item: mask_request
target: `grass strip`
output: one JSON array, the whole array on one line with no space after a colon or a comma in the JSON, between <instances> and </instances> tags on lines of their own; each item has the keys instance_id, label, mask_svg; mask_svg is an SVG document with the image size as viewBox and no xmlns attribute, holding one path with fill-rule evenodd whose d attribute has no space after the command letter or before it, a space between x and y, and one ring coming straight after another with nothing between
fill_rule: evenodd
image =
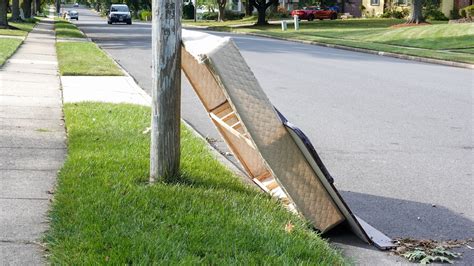
<instances>
[{"instance_id":1,"label":"grass strip","mask_svg":"<svg viewBox=\"0 0 474 266\"><path fill-rule=\"evenodd\" d=\"M179 179L147 186L149 171L149 133L143 133L150 120L150 108L132 105L118 104L82 103L77 104L66 104L64 108L68 135L68 157L59 175L58 185L50 214L51 227L45 239L50 251L49 259L52 264L89 265L108 263L115 265L131 264L146 265L208 264L213 265L239 264L244 265L340 265L345 263L339 253L333 249L313 231L309 229L305 221L287 211L274 199L244 184L213 157L204 142L182 127L181 174ZM285 230L285 225L290 222L294 227L290 230Z\"/></svg>"},{"instance_id":2,"label":"grass strip","mask_svg":"<svg viewBox=\"0 0 474 266\"><path fill-rule=\"evenodd\" d=\"M207 24L214 30L248 33L254 33L271 37L277 37L289 39L311 41L328 44L334 44L351 47L416 56L474 64L474 56L468 52L454 50L456 49L472 47L474 36L474 24L470 23L462 24L448 24L444 22L432 21L432 25L427 26L392 28L391 26L405 22L404 20L390 19L351 19L349 20L339 20L331 21L327 20L310 22L302 21L300 25L300 30L296 31L292 29L292 25L288 26L289 30L281 31L280 25L254 26L237 27L233 25L220 24L216 22Z\"/></svg>"},{"instance_id":3,"label":"grass strip","mask_svg":"<svg viewBox=\"0 0 474 266\"><path fill-rule=\"evenodd\" d=\"M0 35L19 36L26 36L34 27L39 20L38 18L32 18L30 19L25 19L24 21L20 22L9 22L9 26L14 28L8 29L0 29Z\"/></svg>"},{"instance_id":4,"label":"grass strip","mask_svg":"<svg viewBox=\"0 0 474 266\"><path fill-rule=\"evenodd\" d=\"M242 18L244 19L236 20L228 20L220 22L213 20L199 20L195 22L193 21L195 20L183 19L182 21L183 25L201 26L212 27L233 26L252 24L256 23L257 21L257 16L249 16L247 17Z\"/></svg>"},{"instance_id":5,"label":"grass strip","mask_svg":"<svg viewBox=\"0 0 474 266\"><path fill-rule=\"evenodd\" d=\"M444 50L434 50L418 48L404 47L380 43L368 42L349 40L345 40L333 38L327 38L316 36L306 36L298 34L293 35L289 34L283 35L279 33L271 32L258 32L258 34L274 37L286 38L296 40L312 41L327 44L332 44L350 47L359 48L377 51L394 53L414 56L421 57L438 59L442 60L474 64L474 54Z\"/></svg>"},{"instance_id":6,"label":"grass strip","mask_svg":"<svg viewBox=\"0 0 474 266\"><path fill-rule=\"evenodd\" d=\"M17 49L21 44L23 40L18 39L8 38L0 38L0 66L2 66L5 62Z\"/></svg>"},{"instance_id":7,"label":"grass strip","mask_svg":"<svg viewBox=\"0 0 474 266\"><path fill-rule=\"evenodd\" d=\"M60 74L66 76L119 76L123 75L122 71L117 66L95 43L89 42L57 42L56 45Z\"/></svg>"},{"instance_id":8,"label":"grass strip","mask_svg":"<svg viewBox=\"0 0 474 266\"><path fill-rule=\"evenodd\" d=\"M59 38L85 38L84 34L73 24L63 19L59 19L55 21L54 26L55 24L56 37Z\"/></svg>"}]
</instances>

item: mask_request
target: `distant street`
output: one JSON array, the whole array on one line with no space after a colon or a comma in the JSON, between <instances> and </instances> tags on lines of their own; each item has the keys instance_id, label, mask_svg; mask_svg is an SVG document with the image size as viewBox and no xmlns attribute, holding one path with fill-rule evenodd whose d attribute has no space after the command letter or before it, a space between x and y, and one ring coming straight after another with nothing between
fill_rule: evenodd
<instances>
[{"instance_id":1,"label":"distant street","mask_svg":"<svg viewBox=\"0 0 474 266\"><path fill-rule=\"evenodd\" d=\"M223 33L212 33L220 35L232 36L271 101L292 122L302 128L312 141L335 180L336 185L355 212L368 222L391 237L406 237L440 239L465 239L474 237L473 178L473 106L474 74L473 70L421 63L341 50L256 37ZM151 24L136 22L132 25L107 25L105 19L86 9L78 9L80 13L79 21L74 23L113 57L135 78L143 89L149 93L151 89ZM215 138L219 138L193 91L183 77L182 117L203 134ZM463 264L474 264L473 251L465 249Z\"/></svg>"}]
</instances>

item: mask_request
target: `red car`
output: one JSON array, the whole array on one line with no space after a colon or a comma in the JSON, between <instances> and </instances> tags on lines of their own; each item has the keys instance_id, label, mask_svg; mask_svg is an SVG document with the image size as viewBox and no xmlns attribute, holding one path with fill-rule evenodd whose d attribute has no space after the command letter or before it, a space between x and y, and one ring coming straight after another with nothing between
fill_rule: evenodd
<instances>
[{"instance_id":1,"label":"red car","mask_svg":"<svg viewBox=\"0 0 474 266\"><path fill-rule=\"evenodd\" d=\"M322 8L315 6L308 6L310 7L306 7L301 10L294 10L290 13L292 17L296 15L302 20L306 20L311 21L315 19L330 19L332 20L337 18L337 12L333 10L322 9Z\"/></svg>"}]
</instances>

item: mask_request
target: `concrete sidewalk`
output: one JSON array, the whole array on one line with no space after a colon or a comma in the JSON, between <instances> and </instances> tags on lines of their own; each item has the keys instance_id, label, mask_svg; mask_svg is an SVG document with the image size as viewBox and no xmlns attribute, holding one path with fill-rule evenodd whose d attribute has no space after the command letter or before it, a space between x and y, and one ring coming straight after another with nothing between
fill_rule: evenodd
<instances>
[{"instance_id":1,"label":"concrete sidewalk","mask_svg":"<svg viewBox=\"0 0 474 266\"><path fill-rule=\"evenodd\" d=\"M46 264L42 251L41 238L47 228L47 213L58 170L62 165L66 155L65 132L62 109L60 82L58 75L55 45L55 35L53 29L53 20L47 19L39 23L27 37L19 49L0 70L0 206L0 265L33 265Z\"/></svg>"}]
</instances>

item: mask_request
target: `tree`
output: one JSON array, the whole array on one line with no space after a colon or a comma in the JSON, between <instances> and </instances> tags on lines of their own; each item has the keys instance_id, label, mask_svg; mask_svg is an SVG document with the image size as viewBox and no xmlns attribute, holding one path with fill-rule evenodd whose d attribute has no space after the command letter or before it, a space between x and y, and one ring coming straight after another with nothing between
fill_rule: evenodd
<instances>
[{"instance_id":1,"label":"tree","mask_svg":"<svg viewBox=\"0 0 474 266\"><path fill-rule=\"evenodd\" d=\"M266 17L266 11L270 6L278 4L278 0L268 0L268 3L267 0L249 0L250 4L256 8L258 13L258 16L257 25L263 25L267 24Z\"/></svg>"},{"instance_id":2,"label":"tree","mask_svg":"<svg viewBox=\"0 0 474 266\"><path fill-rule=\"evenodd\" d=\"M425 21L422 12L422 0L413 0L412 3L411 7L411 11L410 16L407 22L408 23L418 24L423 22Z\"/></svg>"},{"instance_id":3,"label":"tree","mask_svg":"<svg viewBox=\"0 0 474 266\"><path fill-rule=\"evenodd\" d=\"M14 22L17 22L21 20L20 15L19 0L12 0L12 4L11 7L12 11L12 15L10 20Z\"/></svg>"},{"instance_id":4,"label":"tree","mask_svg":"<svg viewBox=\"0 0 474 266\"><path fill-rule=\"evenodd\" d=\"M242 0L242 4L244 5L245 9L245 16L251 16L253 11L253 5L248 1L250 0Z\"/></svg>"},{"instance_id":5,"label":"tree","mask_svg":"<svg viewBox=\"0 0 474 266\"><path fill-rule=\"evenodd\" d=\"M38 15L38 13L41 13L41 0L34 0L35 2L35 15Z\"/></svg>"},{"instance_id":6,"label":"tree","mask_svg":"<svg viewBox=\"0 0 474 266\"><path fill-rule=\"evenodd\" d=\"M8 0L0 0L0 28L7 28L9 27L8 23L7 16Z\"/></svg>"},{"instance_id":7,"label":"tree","mask_svg":"<svg viewBox=\"0 0 474 266\"><path fill-rule=\"evenodd\" d=\"M31 13L32 0L25 0L23 1L23 5L24 17L27 18L31 18L32 12Z\"/></svg>"},{"instance_id":8,"label":"tree","mask_svg":"<svg viewBox=\"0 0 474 266\"><path fill-rule=\"evenodd\" d=\"M227 0L217 0L218 8L218 21L220 22L224 21L225 13L225 7L227 3Z\"/></svg>"}]
</instances>

